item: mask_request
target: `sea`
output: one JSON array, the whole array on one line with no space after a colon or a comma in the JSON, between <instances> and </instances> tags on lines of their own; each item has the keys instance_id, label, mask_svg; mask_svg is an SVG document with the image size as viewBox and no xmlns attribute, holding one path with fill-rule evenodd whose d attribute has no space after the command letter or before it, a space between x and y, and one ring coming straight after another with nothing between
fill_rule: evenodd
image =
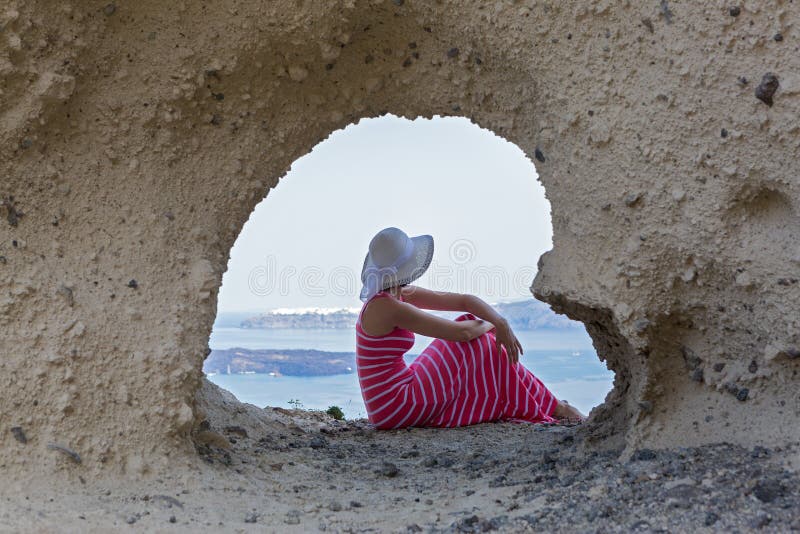
<instances>
[{"instance_id":1,"label":"sea","mask_svg":"<svg viewBox=\"0 0 800 534\"><path fill-rule=\"evenodd\" d=\"M588 335L583 328L551 330L514 331L524 348L520 361L545 383L557 398L566 400L584 413L603 402L613 383L614 375L598 358ZM356 373L327 376L271 376L267 374L216 374L207 377L215 384L230 391L241 401L261 407L296 407L315 410L325 410L331 406L340 406L347 419L367 417ZM252 349L312 349L343 352L355 352L355 330L268 329L244 329L232 326L214 326L209 343L211 349L247 348ZM433 340L416 334L415 346L405 355L408 364Z\"/></svg>"}]
</instances>

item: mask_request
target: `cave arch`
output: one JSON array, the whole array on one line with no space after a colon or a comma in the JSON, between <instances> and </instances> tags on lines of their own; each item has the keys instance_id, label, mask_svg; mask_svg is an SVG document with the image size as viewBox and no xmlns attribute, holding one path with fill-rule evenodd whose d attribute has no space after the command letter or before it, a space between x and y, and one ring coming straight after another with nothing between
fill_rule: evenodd
<instances>
[{"instance_id":1,"label":"cave arch","mask_svg":"<svg viewBox=\"0 0 800 534\"><path fill-rule=\"evenodd\" d=\"M603 410L586 429L586 438L615 447L661 446L726 441L747 444L798 440L797 255L762 256L747 248L748 239L787 213L797 213L800 194L795 121L800 103L791 78L780 84L769 107L740 79L759 80L766 64L779 75L799 71L798 57L777 43L738 39L735 21L724 9L699 3L674 6L665 12L653 4L510 2L489 5L353 0L340 3L255 2L229 10L198 4L121 6L108 14L91 5L72 8L69 16L29 2L2 15L13 46L3 52L7 72L0 129L3 173L0 236L0 340L4 349L0 415L29 436L25 447L8 432L2 446L10 470L38 465L67 468L45 450L48 442L66 443L98 470L110 464L130 473L158 469L191 450L189 435L198 418L195 401L216 295L230 247L255 203L292 162L333 131L359 119L389 112L405 117L459 114L505 137L535 160L553 210L554 249L542 257L532 292L558 310L584 322L618 380ZM732 204L747 182L764 183L781 202L767 217L752 216L730 231ZM748 8L754 33L770 34L771 12L795 9L777 4ZM782 251L798 249L797 236L781 233ZM710 53L716 62L713 75L703 72ZM722 34L733 53L721 53Z\"/></svg>"}]
</instances>

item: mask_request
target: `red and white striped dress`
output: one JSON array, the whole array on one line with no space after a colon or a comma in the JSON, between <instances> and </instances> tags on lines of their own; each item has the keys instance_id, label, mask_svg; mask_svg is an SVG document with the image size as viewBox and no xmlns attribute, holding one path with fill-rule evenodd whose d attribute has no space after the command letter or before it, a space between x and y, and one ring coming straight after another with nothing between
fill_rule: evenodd
<instances>
[{"instance_id":1,"label":"red and white striped dress","mask_svg":"<svg viewBox=\"0 0 800 534\"><path fill-rule=\"evenodd\" d=\"M406 365L402 356L413 346L415 337L412 331L397 327L384 336L368 336L361 327L361 316L370 298L361 309L356 325L356 362L360 385L369 421L379 429L414 427L453 427L500 420L537 423L555 421L551 416L558 402L544 384L520 363L510 364L504 346L498 354L494 330L468 342L458 342L439 339L432 341L410 365ZM454 320L476 320L473 314L465 313ZM371 298L393 297L386 292L380 292Z\"/></svg>"}]
</instances>

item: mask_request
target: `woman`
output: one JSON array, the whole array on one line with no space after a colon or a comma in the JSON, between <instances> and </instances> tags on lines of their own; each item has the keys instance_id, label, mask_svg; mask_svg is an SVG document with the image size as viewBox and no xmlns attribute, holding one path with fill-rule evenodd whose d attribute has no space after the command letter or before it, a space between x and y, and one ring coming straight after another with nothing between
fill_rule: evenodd
<instances>
[{"instance_id":1,"label":"woman","mask_svg":"<svg viewBox=\"0 0 800 534\"><path fill-rule=\"evenodd\" d=\"M584 416L565 402L556 400L547 388L518 361L523 349L506 320L481 299L471 295L432 291L408 284L422 275L430 264L433 252L433 238L427 234L410 238L399 228L389 227L376 234L370 242L361 277L363 285L360 297L364 303L356 324L356 355L358 376L369 419L379 429L411 427L453 427L500 420L537 423L553 422L557 419L584 420ZM436 338L409 366L404 363L403 356L414 344L414 333ZM453 321L420 310L467 311Z\"/></svg>"}]
</instances>

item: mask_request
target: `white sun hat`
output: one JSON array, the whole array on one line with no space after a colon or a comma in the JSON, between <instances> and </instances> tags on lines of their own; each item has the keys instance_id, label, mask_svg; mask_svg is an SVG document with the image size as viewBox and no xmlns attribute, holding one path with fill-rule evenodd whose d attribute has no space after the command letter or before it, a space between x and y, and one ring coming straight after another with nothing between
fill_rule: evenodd
<instances>
[{"instance_id":1,"label":"white sun hat","mask_svg":"<svg viewBox=\"0 0 800 534\"><path fill-rule=\"evenodd\" d=\"M372 239L369 245L369 251L365 258L361 276L363 285L360 295L360 299L365 302L380 291L393 286L406 284L421 277L429 266L432 258L433 250L433 238L429 235L410 237L400 229L393 227L388 227L377 233Z\"/></svg>"}]
</instances>

